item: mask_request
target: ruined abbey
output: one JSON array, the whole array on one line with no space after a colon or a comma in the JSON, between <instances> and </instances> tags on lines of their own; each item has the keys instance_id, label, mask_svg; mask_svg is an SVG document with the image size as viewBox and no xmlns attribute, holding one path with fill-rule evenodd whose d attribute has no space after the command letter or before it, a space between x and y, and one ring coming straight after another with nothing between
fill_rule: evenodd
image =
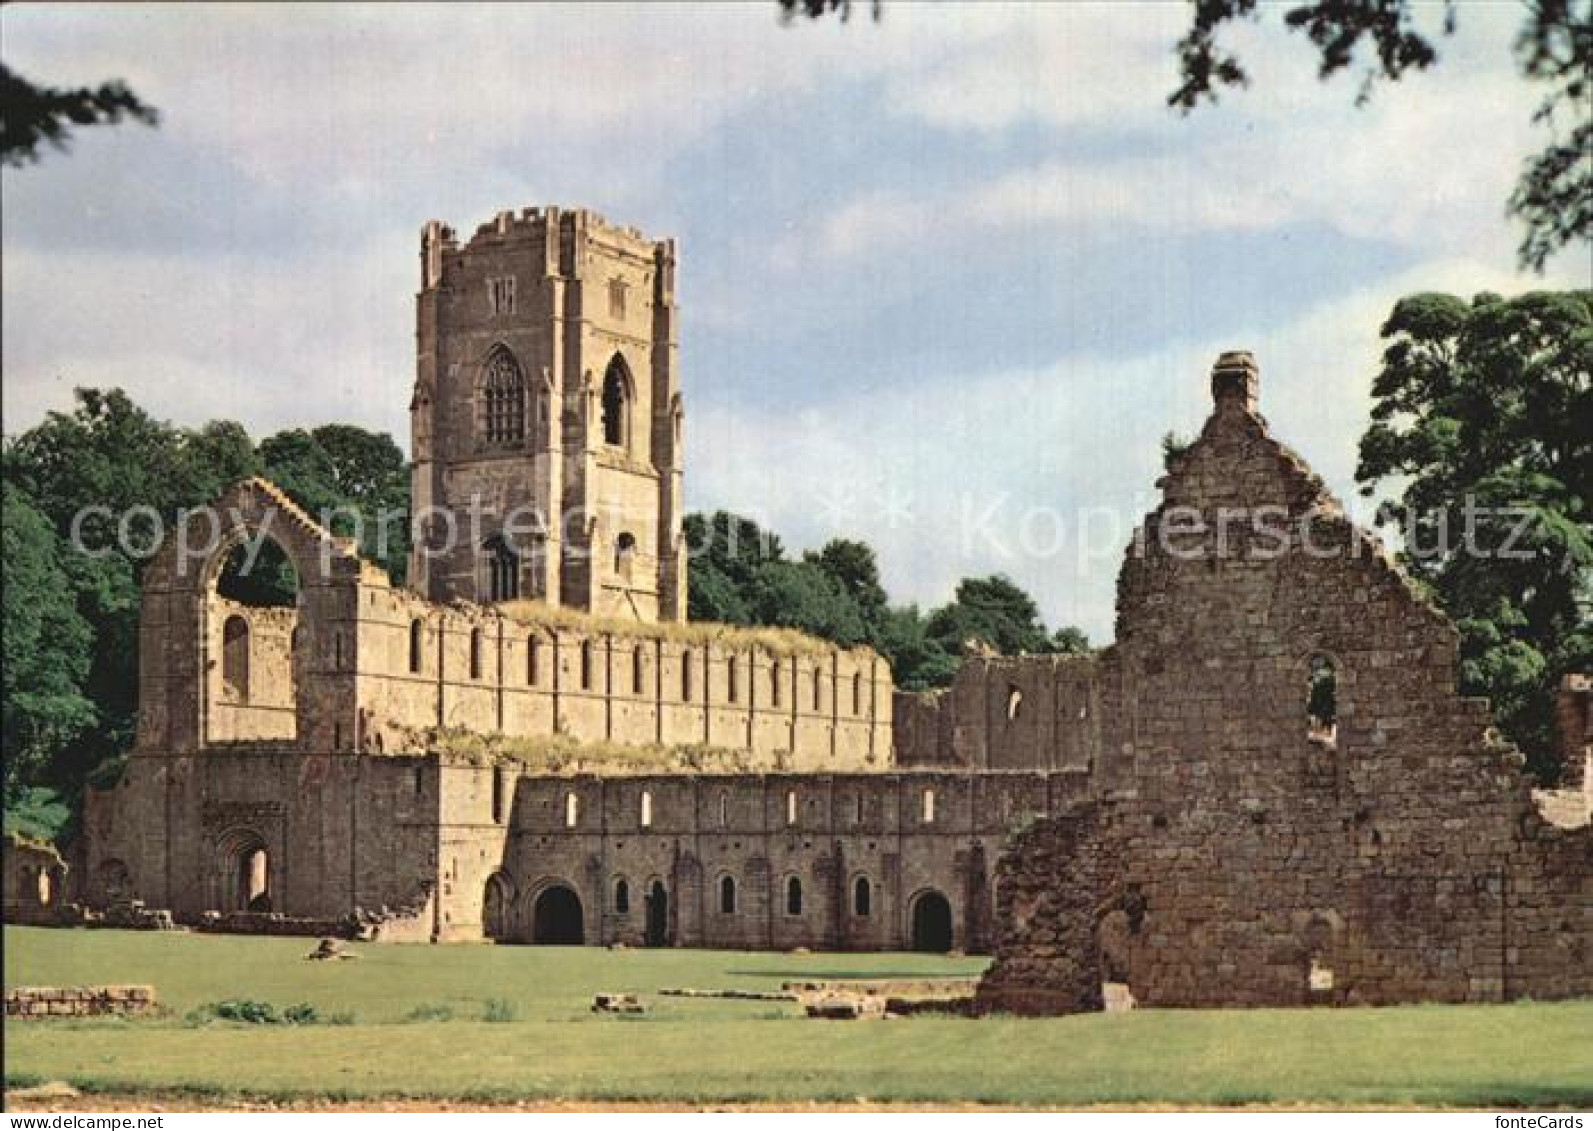
<instances>
[{"instance_id":1,"label":"ruined abbey","mask_svg":"<svg viewBox=\"0 0 1593 1131\"><path fill-rule=\"evenodd\" d=\"M1593 836L1584 793L1535 798L1516 753L1492 734L1487 704L1456 694L1456 633L1268 428L1259 410L1259 371L1248 354L1224 354L1212 375L1213 410L1198 441L1175 461L1120 573L1115 644L1086 657L970 657L945 692L901 694L881 657L789 633L687 622L681 497L684 456L674 247L578 210L504 212L463 243L437 222L422 232L412 424L414 546L403 588L261 479L237 483L213 508L227 519L219 540L181 530L147 567L143 591L138 742L119 783L89 795L76 891L91 913L130 923L145 915L214 930L358 934L391 940L993 952L979 1007L1036 1013L1099 1008L1102 981L1123 982L1143 1005L1541 999L1593 993ZM236 548L265 537L283 550L299 582L294 607L254 607L224 593L217 579ZM1569 779L1584 781L1593 697L1577 683L1560 704ZM1166 539L1161 519L1175 507L1200 519ZM1323 678L1335 687L1331 717L1307 701Z\"/></svg>"}]
</instances>

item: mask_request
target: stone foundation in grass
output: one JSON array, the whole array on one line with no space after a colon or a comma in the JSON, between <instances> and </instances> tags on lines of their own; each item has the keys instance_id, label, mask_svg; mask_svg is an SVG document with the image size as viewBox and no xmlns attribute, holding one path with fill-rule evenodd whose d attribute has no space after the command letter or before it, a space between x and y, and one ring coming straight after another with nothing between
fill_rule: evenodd
<instances>
[{"instance_id":1,"label":"stone foundation in grass","mask_svg":"<svg viewBox=\"0 0 1593 1131\"><path fill-rule=\"evenodd\" d=\"M4 996L6 1018L19 1020L116 1016L140 1016L152 1012L156 1006L156 995L153 987L145 985L106 985L100 986L50 987L26 987L6 988Z\"/></svg>"}]
</instances>

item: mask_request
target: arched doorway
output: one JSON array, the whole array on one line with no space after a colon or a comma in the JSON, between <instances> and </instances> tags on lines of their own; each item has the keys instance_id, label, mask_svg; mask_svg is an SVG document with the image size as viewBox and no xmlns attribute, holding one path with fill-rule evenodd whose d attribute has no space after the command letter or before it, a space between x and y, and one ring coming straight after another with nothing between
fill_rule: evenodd
<instances>
[{"instance_id":1,"label":"arched doorway","mask_svg":"<svg viewBox=\"0 0 1593 1131\"><path fill-rule=\"evenodd\" d=\"M944 953L953 948L953 923L951 906L947 898L938 891L931 890L920 894L914 902L912 912L912 949L919 952Z\"/></svg>"},{"instance_id":2,"label":"arched doorway","mask_svg":"<svg viewBox=\"0 0 1593 1131\"><path fill-rule=\"evenodd\" d=\"M508 912L510 901L507 883L501 875L495 874L486 881L482 915L482 925L483 935L489 940L500 941L506 938L509 932Z\"/></svg>"},{"instance_id":3,"label":"arched doorway","mask_svg":"<svg viewBox=\"0 0 1593 1131\"><path fill-rule=\"evenodd\" d=\"M222 912L268 912L274 910L277 892L273 863L264 836L249 828L238 828L223 835L216 840L211 907Z\"/></svg>"},{"instance_id":4,"label":"arched doorway","mask_svg":"<svg viewBox=\"0 0 1593 1131\"><path fill-rule=\"evenodd\" d=\"M577 894L568 886L556 884L543 890L537 897L533 909L531 942L543 945L581 945L584 941L583 915L581 902Z\"/></svg>"},{"instance_id":5,"label":"arched doorway","mask_svg":"<svg viewBox=\"0 0 1593 1131\"><path fill-rule=\"evenodd\" d=\"M662 947L668 945L668 895L662 881L654 880L646 898L646 945L650 947Z\"/></svg>"}]
</instances>

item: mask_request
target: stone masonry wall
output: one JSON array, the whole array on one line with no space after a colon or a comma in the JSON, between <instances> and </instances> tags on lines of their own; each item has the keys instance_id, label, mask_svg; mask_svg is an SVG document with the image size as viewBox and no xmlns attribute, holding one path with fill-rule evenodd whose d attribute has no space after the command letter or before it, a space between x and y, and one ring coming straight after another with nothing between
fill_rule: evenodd
<instances>
[{"instance_id":1,"label":"stone masonry wall","mask_svg":"<svg viewBox=\"0 0 1593 1131\"><path fill-rule=\"evenodd\" d=\"M1583 940L1593 936L1593 829L1555 829L1538 817L1518 753L1490 741L1487 704L1457 696L1455 629L1413 591L1371 538L1354 528L1304 464L1270 437L1254 406L1255 372L1247 357L1224 358L1214 376L1216 408L1200 437L1163 480L1164 498L1119 576L1117 644L1100 657L1102 829L1114 889L1131 894L1138 909L1123 961L1134 997L1146 1005L1286 1005L1312 1002L1483 1001L1593 993L1593 958ZM1307 715L1309 672L1325 660L1337 675L1337 726L1324 727ZM1068 854L1074 832L1053 820L1022 851ZM1040 1001L1074 976L1064 963L1029 983ZM1035 931L1008 917L1000 950L1022 950ZM1022 899L1041 900L1048 880L1017 858L1009 870L1036 887ZM998 987L1009 1003L1022 990L1008 981ZM1082 924L1041 931L1074 937Z\"/></svg>"},{"instance_id":2,"label":"stone masonry wall","mask_svg":"<svg viewBox=\"0 0 1593 1131\"><path fill-rule=\"evenodd\" d=\"M51 987L7 987L4 996L6 1020L40 1020L108 1016L139 1016L155 1010L156 1000L154 987L134 985Z\"/></svg>"},{"instance_id":3,"label":"stone masonry wall","mask_svg":"<svg viewBox=\"0 0 1593 1131\"><path fill-rule=\"evenodd\" d=\"M443 858L441 925L444 937L495 937L538 942L537 903L552 888L567 889L578 901L582 939L589 944L648 943L648 900L661 889L668 917L656 944L761 949L911 949L926 942L917 919L921 900L938 895L950 913L948 947L982 952L991 945L991 867L1010 829L1087 797L1088 779L1077 773L980 775L941 773L520 778L497 796L482 771L458 766L444 774L478 779L449 786L450 795L472 799L469 811L454 809ZM497 922L484 925L489 887L501 907ZM721 898L727 877L735 889L733 908L726 910ZM857 898L859 881L869 888L861 913Z\"/></svg>"},{"instance_id":4,"label":"stone masonry wall","mask_svg":"<svg viewBox=\"0 0 1593 1131\"><path fill-rule=\"evenodd\" d=\"M437 727L517 738L560 735L583 741L641 745L714 747L748 752L749 764L818 770L884 768L891 755L892 686L888 664L868 648L842 650L817 641L786 645L780 636L717 626L627 625L547 611L529 603L502 608L434 605L367 579L349 603L345 633L352 643L348 661L358 676L359 715L349 738L369 753L413 748L412 732Z\"/></svg>"}]
</instances>

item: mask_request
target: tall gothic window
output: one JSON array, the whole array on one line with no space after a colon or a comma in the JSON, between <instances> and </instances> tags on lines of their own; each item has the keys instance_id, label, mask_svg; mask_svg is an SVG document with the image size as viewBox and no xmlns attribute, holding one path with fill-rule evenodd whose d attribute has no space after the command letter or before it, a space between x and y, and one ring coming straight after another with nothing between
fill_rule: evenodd
<instances>
[{"instance_id":1,"label":"tall gothic window","mask_svg":"<svg viewBox=\"0 0 1593 1131\"><path fill-rule=\"evenodd\" d=\"M518 600L520 580L519 558L501 536L493 536L484 545L488 578L488 594L491 602Z\"/></svg>"},{"instance_id":2,"label":"tall gothic window","mask_svg":"<svg viewBox=\"0 0 1593 1131\"><path fill-rule=\"evenodd\" d=\"M250 663L250 634L248 621L242 616L234 615L227 618L223 626L222 667L222 678L224 689L234 701L245 702L249 701Z\"/></svg>"},{"instance_id":3,"label":"tall gothic window","mask_svg":"<svg viewBox=\"0 0 1593 1131\"><path fill-rule=\"evenodd\" d=\"M524 440L526 429L526 390L523 372L511 353L502 347L497 347L488 360L483 379L484 432L488 443L513 443Z\"/></svg>"},{"instance_id":4,"label":"tall gothic window","mask_svg":"<svg viewBox=\"0 0 1593 1131\"><path fill-rule=\"evenodd\" d=\"M620 447L628 446L629 436L629 405L631 394L630 374L622 357L616 354L607 368L602 389L602 419L604 442L609 445Z\"/></svg>"}]
</instances>

